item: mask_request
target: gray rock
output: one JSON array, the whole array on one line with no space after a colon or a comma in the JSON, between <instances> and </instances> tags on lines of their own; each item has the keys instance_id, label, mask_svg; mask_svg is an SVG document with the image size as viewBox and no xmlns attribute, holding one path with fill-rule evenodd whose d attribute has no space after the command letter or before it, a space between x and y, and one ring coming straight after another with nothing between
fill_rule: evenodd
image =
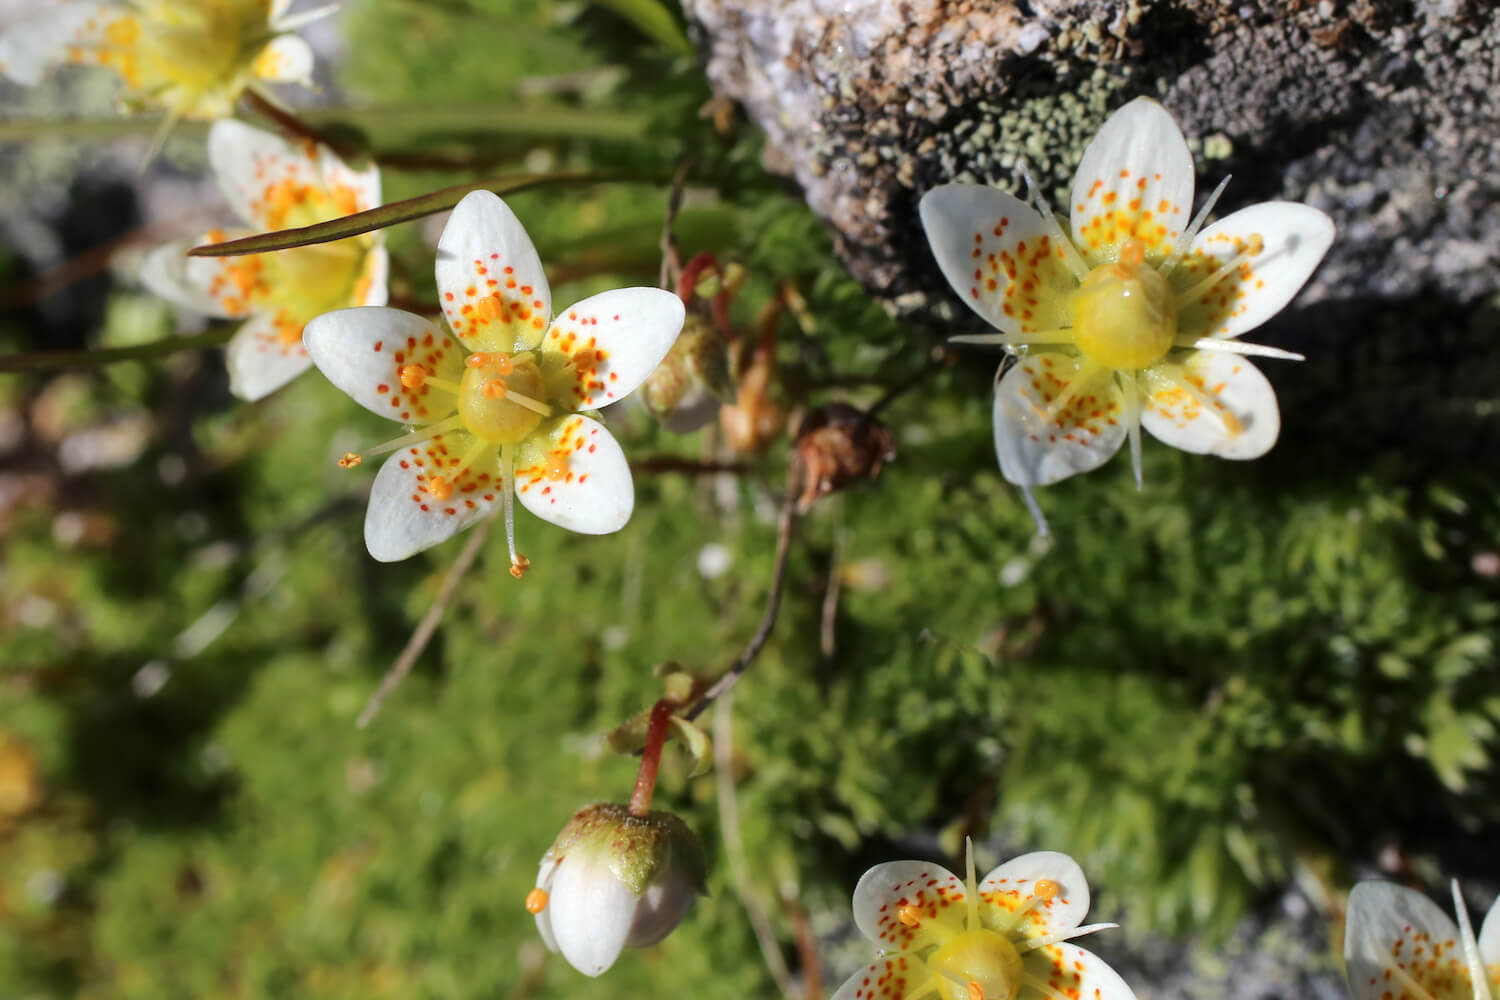
<instances>
[{"instance_id":1,"label":"gray rock","mask_svg":"<svg viewBox=\"0 0 1500 1000\"><path fill-rule=\"evenodd\" d=\"M717 91L740 102L766 134L766 166L799 181L812 208L832 225L841 255L854 275L898 312L950 314L953 303L916 224L916 203L925 190L953 179L987 182L1021 193L1017 163L1023 156L1057 205L1085 145L1109 111L1137 94L1155 94L1172 111L1197 153L1201 190L1234 172L1218 214L1274 196L1305 201L1330 213L1338 224L1339 239L1300 303L1324 300L1365 303L1437 293L1450 301L1471 302L1500 288L1500 47L1500 20L1489 0L1188 2L1184 0L1038 0L1028 3L961 0L687 0Z\"/></svg>"}]
</instances>

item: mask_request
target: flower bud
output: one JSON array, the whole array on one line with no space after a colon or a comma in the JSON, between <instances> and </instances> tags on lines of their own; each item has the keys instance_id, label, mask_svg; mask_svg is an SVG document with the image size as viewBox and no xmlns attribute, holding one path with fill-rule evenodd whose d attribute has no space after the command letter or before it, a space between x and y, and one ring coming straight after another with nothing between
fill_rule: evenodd
<instances>
[{"instance_id":1,"label":"flower bud","mask_svg":"<svg viewBox=\"0 0 1500 1000\"><path fill-rule=\"evenodd\" d=\"M689 311L682 331L668 355L639 389L641 398L649 412L667 429L676 433L687 433L698 429L715 419L722 402L734 400L734 386L729 374L727 343L709 319Z\"/></svg>"},{"instance_id":2,"label":"flower bud","mask_svg":"<svg viewBox=\"0 0 1500 1000\"><path fill-rule=\"evenodd\" d=\"M888 429L878 421L854 407L841 403L833 403L809 412L799 427L795 448L802 470L803 490L797 502L798 512L806 512L819 497L839 489L856 480L876 478L884 462L894 459L894 441Z\"/></svg>"},{"instance_id":3,"label":"flower bud","mask_svg":"<svg viewBox=\"0 0 1500 1000\"><path fill-rule=\"evenodd\" d=\"M596 978L612 966L625 946L642 947L661 941L674 928L697 896L705 891L705 860L697 836L675 815L654 810L644 817L633 816L623 804L597 803L576 813L543 857L535 889L526 901L545 944L586 975Z\"/></svg>"}]
</instances>

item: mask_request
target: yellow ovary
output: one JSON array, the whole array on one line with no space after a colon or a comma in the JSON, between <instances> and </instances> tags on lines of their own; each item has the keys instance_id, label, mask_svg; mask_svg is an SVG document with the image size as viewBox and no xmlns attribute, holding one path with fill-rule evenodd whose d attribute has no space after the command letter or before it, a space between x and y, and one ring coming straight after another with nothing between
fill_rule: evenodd
<instances>
[{"instance_id":1,"label":"yellow ovary","mask_svg":"<svg viewBox=\"0 0 1500 1000\"><path fill-rule=\"evenodd\" d=\"M962 932L945 943L927 959L928 969L935 974L937 984L945 1000L972 1000L976 995L986 1000L1013 1000L1018 995L1022 981L1022 962L1016 947L1004 936L988 929L974 929Z\"/></svg>"},{"instance_id":2,"label":"yellow ovary","mask_svg":"<svg viewBox=\"0 0 1500 1000\"><path fill-rule=\"evenodd\" d=\"M1167 355L1177 334L1177 307L1175 297L1165 278L1144 261L1144 247L1138 240L1127 240L1117 261L1096 268L1089 273L1071 299L1075 344L1083 354L1105 367L1118 370L1137 370L1149 367Z\"/></svg>"},{"instance_id":3,"label":"yellow ovary","mask_svg":"<svg viewBox=\"0 0 1500 1000\"><path fill-rule=\"evenodd\" d=\"M535 358L530 352L515 355L479 354L470 356L458 394L458 412L466 430L483 440L497 444L516 444L533 433L547 414L545 383Z\"/></svg>"}]
</instances>

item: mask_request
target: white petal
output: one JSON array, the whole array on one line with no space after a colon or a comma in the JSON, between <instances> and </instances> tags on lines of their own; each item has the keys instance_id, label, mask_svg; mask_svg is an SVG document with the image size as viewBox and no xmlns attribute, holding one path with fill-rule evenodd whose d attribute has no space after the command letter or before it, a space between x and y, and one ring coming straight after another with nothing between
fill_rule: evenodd
<instances>
[{"instance_id":1,"label":"white petal","mask_svg":"<svg viewBox=\"0 0 1500 1000\"><path fill-rule=\"evenodd\" d=\"M127 18L129 12L113 4L50 0L42 11L31 15L9 26L0 36L0 74L17 83L30 86L38 83L48 68L66 61L93 63L98 46L110 24Z\"/></svg>"},{"instance_id":2,"label":"white petal","mask_svg":"<svg viewBox=\"0 0 1500 1000\"><path fill-rule=\"evenodd\" d=\"M923 965L919 962L906 960L896 957L878 959L857 972L844 982L830 1000L905 1000L920 985L918 980L924 978ZM911 976L911 982L906 981L903 976Z\"/></svg>"},{"instance_id":3,"label":"white petal","mask_svg":"<svg viewBox=\"0 0 1500 1000\"><path fill-rule=\"evenodd\" d=\"M1478 940L1479 954L1486 964L1493 987L1500 991L1500 897L1496 898L1483 922Z\"/></svg>"},{"instance_id":4,"label":"white petal","mask_svg":"<svg viewBox=\"0 0 1500 1000\"><path fill-rule=\"evenodd\" d=\"M389 269L389 254L383 245L377 245L367 253L362 283L357 285L356 292L362 292L354 306L385 306L389 299L388 281Z\"/></svg>"},{"instance_id":5,"label":"white petal","mask_svg":"<svg viewBox=\"0 0 1500 1000\"><path fill-rule=\"evenodd\" d=\"M1454 878L1451 882L1451 891L1460 933L1460 940L1464 959L1470 973L1470 981L1472 985L1472 1000L1492 1000L1489 988L1489 979L1482 956L1477 944L1469 917L1466 902L1463 898L1458 880Z\"/></svg>"},{"instance_id":6,"label":"white petal","mask_svg":"<svg viewBox=\"0 0 1500 1000\"><path fill-rule=\"evenodd\" d=\"M630 470L619 444L604 426L592 418L574 414L552 418L517 447L515 478L517 495L524 506L536 516L569 530L585 534L608 534L625 526L633 510L634 496ZM549 476L549 466L563 473L563 478L554 479Z\"/></svg>"},{"instance_id":7,"label":"white petal","mask_svg":"<svg viewBox=\"0 0 1500 1000\"><path fill-rule=\"evenodd\" d=\"M1346 977L1354 1000L1378 1000L1393 988L1397 968L1411 977L1436 997L1469 996L1467 988L1459 995L1439 984L1445 980L1465 981L1465 969L1456 926L1443 910L1421 893L1388 882L1368 881L1357 884L1350 893L1345 938ZM1432 954L1433 944L1442 948L1442 955L1435 959Z\"/></svg>"},{"instance_id":8,"label":"white petal","mask_svg":"<svg viewBox=\"0 0 1500 1000\"><path fill-rule=\"evenodd\" d=\"M1003 475L1010 483L1021 486L1047 485L1102 465L1118 451L1126 436L1121 393L1110 372L1065 352L1037 351L1023 358L1007 371L1003 364L997 378L994 412L994 430L997 455ZM1061 405L1055 405L1066 393L1067 397Z\"/></svg>"},{"instance_id":9,"label":"white petal","mask_svg":"<svg viewBox=\"0 0 1500 1000\"><path fill-rule=\"evenodd\" d=\"M613 290L590 297L559 313L548 332L541 348L547 368L550 399L577 410L598 408L619 400L639 386L661 363L682 330L686 312L679 296L657 288L636 287Z\"/></svg>"},{"instance_id":10,"label":"white petal","mask_svg":"<svg viewBox=\"0 0 1500 1000\"><path fill-rule=\"evenodd\" d=\"M548 908L552 911L552 931L561 953L577 970L595 978L613 965L626 943L638 901L627 885L609 870L606 852L572 852L563 858L554 879Z\"/></svg>"},{"instance_id":11,"label":"white petal","mask_svg":"<svg viewBox=\"0 0 1500 1000\"><path fill-rule=\"evenodd\" d=\"M512 210L499 197L485 190L469 193L454 209L439 241L436 264L436 280L445 313L458 339L471 351L507 351L531 349L539 343L551 317L550 289L534 245Z\"/></svg>"},{"instance_id":12,"label":"white petal","mask_svg":"<svg viewBox=\"0 0 1500 1000\"><path fill-rule=\"evenodd\" d=\"M294 14L287 14L286 10L290 5L290 0L271 0L268 12L268 19L272 28L277 31L288 32L299 30L307 25L335 14L341 8L338 3L327 4L320 7L306 9Z\"/></svg>"},{"instance_id":13,"label":"white petal","mask_svg":"<svg viewBox=\"0 0 1500 1000\"><path fill-rule=\"evenodd\" d=\"M381 562L396 562L444 541L489 514L503 500L498 451L463 432L451 432L398 451L383 464L373 484L363 532L370 556ZM452 491L440 497L429 490L438 471L451 483ZM484 449L479 458L457 475L445 468L462 463L476 445Z\"/></svg>"},{"instance_id":14,"label":"white petal","mask_svg":"<svg viewBox=\"0 0 1500 1000\"><path fill-rule=\"evenodd\" d=\"M548 950L554 952L559 951L551 926L551 917L550 896L555 875L560 860L549 851L542 859L535 886L548 894L548 903L534 917L539 934Z\"/></svg>"},{"instance_id":15,"label":"white petal","mask_svg":"<svg viewBox=\"0 0 1500 1000\"><path fill-rule=\"evenodd\" d=\"M214 122L210 130L208 144L210 163L221 191L235 212L246 222L263 229L284 229L288 221L275 194L285 190L302 190L320 187L319 167L307 143L295 144L279 136L231 119ZM293 224L306 224L312 220L297 219Z\"/></svg>"},{"instance_id":16,"label":"white petal","mask_svg":"<svg viewBox=\"0 0 1500 1000\"><path fill-rule=\"evenodd\" d=\"M1026 975L1051 988L1056 996L1088 998L1088 1000L1134 1000L1134 993L1115 971L1096 955L1082 948L1066 943L1059 943L1040 948L1023 956L1023 966Z\"/></svg>"},{"instance_id":17,"label":"white petal","mask_svg":"<svg viewBox=\"0 0 1500 1000\"><path fill-rule=\"evenodd\" d=\"M1057 852L1034 852L1014 858L991 871L980 884L979 889L982 899L1007 913L1013 913L1031 900L1037 880L1051 880L1059 889L1052 898L1031 906L1019 925L1019 932L1031 939L1043 938L1078 926L1089 909L1090 895L1084 872L1070 856Z\"/></svg>"},{"instance_id":18,"label":"white petal","mask_svg":"<svg viewBox=\"0 0 1500 1000\"><path fill-rule=\"evenodd\" d=\"M1194 169L1191 154L1182 135L1169 113L1159 103L1143 96L1121 107L1108 119L1087 148L1072 183L1070 209L1073 240L1083 254L1094 263L1116 258L1121 243L1131 235L1146 244L1148 258L1165 257L1190 221L1194 188Z\"/></svg>"},{"instance_id":19,"label":"white petal","mask_svg":"<svg viewBox=\"0 0 1500 1000\"><path fill-rule=\"evenodd\" d=\"M457 410L453 396L427 385L412 391L401 385L400 370L405 365L421 365L430 374L457 381L463 374L463 352L448 336L423 317L388 308L364 307L334 311L318 317L307 324L302 337L313 362L330 381L372 412L408 424L428 424L447 417Z\"/></svg>"},{"instance_id":20,"label":"white petal","mask_svg":"<svg viewBox=\"0 0 1500 1000\"><path fill-rule=\"evenodd\" d=\"M200 242L219 242L219 237L230 238L241 234L214 232L194 241L179 241L158 246L146 254L138 277L142 285L155 294L178 305L215 317L231 318L249 315L255 304L245 290L255 284L251 275L256 265L253 260L239 257L188 257L186 251ZM235 280L242 275L245 281Z\"/></svg>"},{"instance_id":21,"label":"white petal","mask_svg":"<svg viewBox=\"0 0 1500 1000\"><path fill-rule=\"evenodd\" d=\"M652 945L665 938L679 923L698 895L698 885L695 879L677 869L672 869L651 883L640 897L627 942L628 947L644 947Z\"/></svg>"},{"instance_id":22,"label":"white petal","mask_svg":"<svg viewBox=\"0 0 1500 1000\"><path fill-rule=\"evenodd\" d=\"M1211 454L1230 459L1254 459L1266 453L1276 443L1280 427L1279 409L1273 387L1257 367L1242 357L1210 351L1195 351L1188 355L1183 365L1163 364L1144 371L1140 377L1144 398L1141 417L1142 426L1158 439L1174 447L1197 454Z\"/></svg>"},{"instance_id":23,"label":"white petal","mask_svg":"<svg viewBox=\"0 0 1500 1000\"><path fill-rule=\"evenodd\" d=\"M1266 202L1238 211L1199 232L1184 260L1172 274L1172 284L1182 293L1236 255L1253 235L1259 235L1265 247L1179 310L1179 328L1184 334L1234 338L1262 324L1286 306L1316 269L1334 239L1334 224L1327 215L1309 206L1291 202Z\"/></svg>"},{"instance_id":24,"label":"white petal","mask_svg":"<svg viewBox=\"0 0 1500 1000\"><path fill-rule=\"evenodd\" d=\"M231 392L239 398L249 401L264 398L313 366L300 337L301 328L294 328L299 337L289 340L283 335L289 328L271 310L252 315L227 344L226 357Z\"/></svg>"},{"instance_id":25,"label":"white petal","mask_svg":"<svg viewBox=\"0 0 1500 1000\"><path fill-rule=\"evenodd\" d=\"M859 880L853 896L853 912L856 925L867 938L886 949L898 949L910 944L915 936L915 930L899 920L900 906L911 906L927 917L933 909L944 909L964 902L966 894L962 880L942 866L931 862L909 860L884 863L870 868Z\"/></svg>"},{"instance_id":26,"label":"white petal","mask_svg":"<svg viewBox=\"0 0 1500 1000\"><path fill-rule=\"evenodd\" d=\"M363 169L357 170L347 164L330 149L320 145L317 149L316 160L323 184L333 195L342 215L377 208L382 202L382 185L379 167L373 163ZM383 239L383 231L377 231L377 236Z\"/></svg>"},{"instance_id":27,"label":"white petal","mask_svg":"<svg viewBox=\"0 0 1500 1000\"><path fill-rule=\"evenodd\" d=\"M1079 284L1068 269L1040 214L1023 202L994 188L964 184L947 184L929 191L919 204L922 223L938 265L959 298L992 325L1007 333L1051 330L1072 324L1067 309L1067 297Z\"/></svg>"},{"instance_id":28,"label":"white petal","mask_svg":"<svg viewBox=\"0 0 1500 1000\"><path fill-rule=\"evenodd\" d=\"M283 34L272 39L257 56L253 65L253 73L257 78L271 82L310 84L315 57L311 46L297 35Z\"/></svg>"}]
</instances>

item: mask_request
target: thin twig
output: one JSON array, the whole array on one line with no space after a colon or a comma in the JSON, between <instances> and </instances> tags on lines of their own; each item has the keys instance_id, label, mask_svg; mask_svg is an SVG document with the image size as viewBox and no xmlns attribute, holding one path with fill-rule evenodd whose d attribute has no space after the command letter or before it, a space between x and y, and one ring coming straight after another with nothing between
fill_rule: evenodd
<instances>
[{"instance_id":1,"label":"thin twig","mask_svg":"<svg viewBox=\"0 0 1500 1000\"><path fill-rule=\"evenodd\" d=\"M475 561L494 523L494 517L485 519L474 531L444 580L437 597L412 634L406 645L369 700L357 721L357 727L363 729L371 722L387 698L410 671L433 636L458 586Z\"/></svg>"},{"instance_id":2,"label":"thin twig","mask_svg":"<svg viewBox=\"0 0 1500 1000\"><path fill-rule=\"evenodd\" d=\"M783 907L793 927L793 934L802 974L801 1000L821 1000L823 993L822 965L819 958L816 938L806 911L792 895L783 895Z\"/></svg>"},{"instance_id":3,"label":"thin twig","mask_svg":"<svg viewBox=\"0 0 1500 1000\"><path fill-rule=\"evenodd\" d=\"M797 996L795 985L767 916L750 891L748 869L741 837L732 763L732 691L726 690L715 708L713 727L716 785L719 818L732 887L746 912L767 968L783 997L789 1000Z\"/></svg>"},{"instance_id":4,"label":"thin twig","mask_svg":"<svg viewBox=\"0 0 1500 1000\"><path fill-rule=\"evenodd\" d=\"M836 622L841 586L842 531L835 534L834 544L830 557L827 586L821 610L820 651L823 657L830 660L834 657L836 649Z\"/></svg>"},{"instance_id":5,"label":"thin twig","mask_svg":"<svg viewBox=\"0 0 1500 1000\"><path fill-rule=\"evenodd\" d=\"M680 165L673 179L663 225L660 247L662 257L659 281L660 288L671 289L676 285L675 275L681 271L680 253L677 245L673 228L683 200L687 178L696 164L696 160L688 159Z\"/></svg>"},{"instance_id":6,"label":"thin twig","mask_svg":"<svg viewBox=\"0 0 1500 1000\"><path fill-rule=\"evenodd\" d=\"M753 662L767 642L776 623L785 581L785 576L796 509L795 499L799 491L799 462L793 457L788 465L786 495L783 499L778 526L778 541L772 580L766 608L759 627L736 661L708 689L701 698L683 717L690 722L718 698L730 691Z\"/></svg>"}]
</instances>

